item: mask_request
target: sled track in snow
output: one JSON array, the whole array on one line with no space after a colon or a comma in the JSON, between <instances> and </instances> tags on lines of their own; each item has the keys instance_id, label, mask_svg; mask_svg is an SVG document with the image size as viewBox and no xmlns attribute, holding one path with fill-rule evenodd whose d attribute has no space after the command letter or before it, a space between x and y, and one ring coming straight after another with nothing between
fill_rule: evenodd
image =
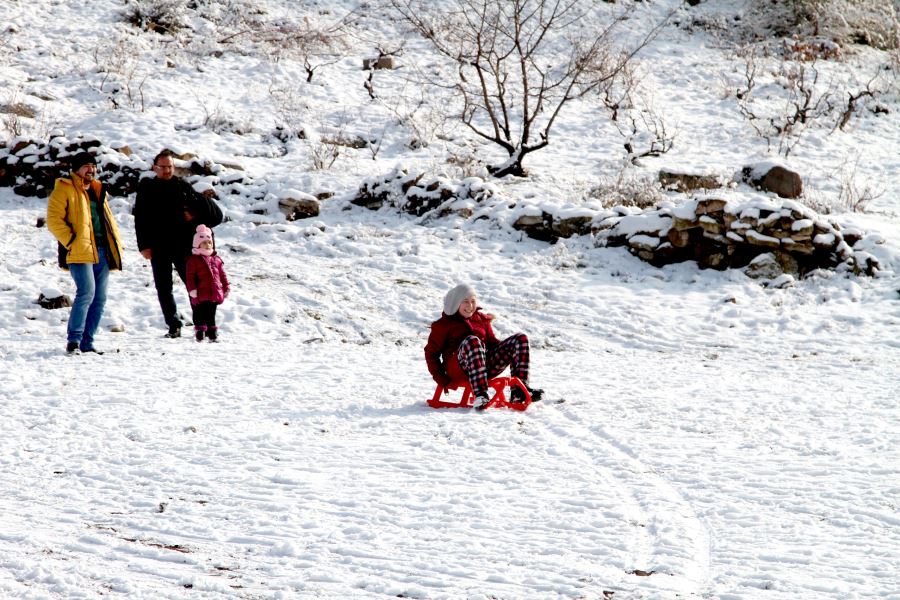
<instances>
[{"instance_id":1,"label":"sled track in snow","mask_svg":"<svg viewBox=\"0 0 900 600\"><path fill-rule=\"evenodd\" d=\"M676 593L683 597L704 597L709 586L710 558L710 540L707 528L686 500L671 483L629 451L628 447L604 432L601 425L585 425L577 413L563 406L558 410L542 410L539 419L545 424L544 430L555 439L549 446L566 449L571 457L597 473L603 481L609 481L609 490L622 498L622 516L633 526L634 538L626 542L632 550L631 564L625 565L622 579L615 583L622 588L614 588L617 599L640 587L639 598L667 598Z\"/></svg>"}]
</instances>

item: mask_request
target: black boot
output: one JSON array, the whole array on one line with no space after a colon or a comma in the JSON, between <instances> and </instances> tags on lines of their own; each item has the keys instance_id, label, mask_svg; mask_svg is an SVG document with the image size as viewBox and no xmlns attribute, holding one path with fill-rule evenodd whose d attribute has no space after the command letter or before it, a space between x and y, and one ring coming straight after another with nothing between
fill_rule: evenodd
<instances>
[{"instance_id":1,"label":"black boot","mask_svg":"<svg viewBox=\"0 0 900 600\"><path fill-rule=\"evenodd\" d=\"M201 329L197 328L196 330L195 328L195 338L197 342L202 342L204 338L205 331Z\"/></svg>"},{"instance_id":2,"label":"black boot","mask_svg":"<svg viewBox=\"0 0 900 600\"><path fill-rule=\"evenodd\" d=\"M525 403L525 395L522 389L515 385L510 392L510 403ZM533 389L526 385L525 387L531 396L531 401L534 402L540 401L543 394L543 389Z\"/></svg>"},{"instance_id":3,"label":"black boot","mask_svg":"<svg viewBox=\"0 0 900 600\"><path fill-rule=\"evenodd\" d=\"M211 327L207 329L206 336L210 342L218 342L217 327Z\"/></svg>"}]
</instances>

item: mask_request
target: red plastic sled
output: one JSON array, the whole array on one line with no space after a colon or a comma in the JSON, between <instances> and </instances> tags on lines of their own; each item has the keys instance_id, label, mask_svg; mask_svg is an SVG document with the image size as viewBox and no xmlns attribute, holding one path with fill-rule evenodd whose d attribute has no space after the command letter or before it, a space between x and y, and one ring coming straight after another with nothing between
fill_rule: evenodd
<instances>
[{"instance_id":1,"label":"red plastic sled","mask_svg":"<svg viewBox=\"0 0 900 600\"><path fill-rule=\"evenodd\" d=\"M507 408L518 411L525 411L532 401L530 393L522 381L516 377L497 377L490 380L488 384L494 394L489 393L490 401L486 407ZM437 385L433 398L426 403L432 408L468 408L473 406L474 398L470 385L466 382L454 382L447 388L453 390L463 388L461 400L455 402L442 399L443 389L441 385ZM507 387L511 388L518 387L524 394L525 401L520 403L512 403L507 399L505 391Z\"/></svg>"}]
</instances>

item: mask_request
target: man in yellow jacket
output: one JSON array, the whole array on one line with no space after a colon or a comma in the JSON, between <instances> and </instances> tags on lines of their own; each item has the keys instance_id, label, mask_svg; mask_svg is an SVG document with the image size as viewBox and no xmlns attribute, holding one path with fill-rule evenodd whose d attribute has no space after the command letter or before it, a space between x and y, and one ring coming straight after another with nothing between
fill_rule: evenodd
<instances>
[{"instance_id":1,"label":"man in yellow jacket","mask_svg":"<svg viewBox=\"0 0 900 600\"><path fill-rule=\"evenodd\" d=\"M60 244L60 266L69 270L76 286L76 293L68 321L66 352L70 354L77 352L98 352L94 346L94 336L98 328L106 302L109 271L122 269L120 234L107 201L107 192L96 178L97 168L95 157L88 152L82 152L71 158L71 175L57 179L47 207L47 225Z\"/></svg>"}]
</instances>

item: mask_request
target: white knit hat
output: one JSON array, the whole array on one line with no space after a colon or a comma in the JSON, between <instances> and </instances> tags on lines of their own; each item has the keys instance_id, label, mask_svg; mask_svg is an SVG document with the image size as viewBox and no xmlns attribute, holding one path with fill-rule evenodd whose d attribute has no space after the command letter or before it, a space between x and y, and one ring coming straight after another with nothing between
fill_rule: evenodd
<instances>
[{"instance_id":1,"label":"white knit hat","mask_svg":"<svg viewBox=\"0 0 900 600\"><path fill-rule=\"evenodd\" d=\"M460 304L467 298L476 295L474 288L467 284L459 284L448 292L444 299L444 303L443 312L448 315L452 315L458 312Z\"/></svg>"}]
</instances>

